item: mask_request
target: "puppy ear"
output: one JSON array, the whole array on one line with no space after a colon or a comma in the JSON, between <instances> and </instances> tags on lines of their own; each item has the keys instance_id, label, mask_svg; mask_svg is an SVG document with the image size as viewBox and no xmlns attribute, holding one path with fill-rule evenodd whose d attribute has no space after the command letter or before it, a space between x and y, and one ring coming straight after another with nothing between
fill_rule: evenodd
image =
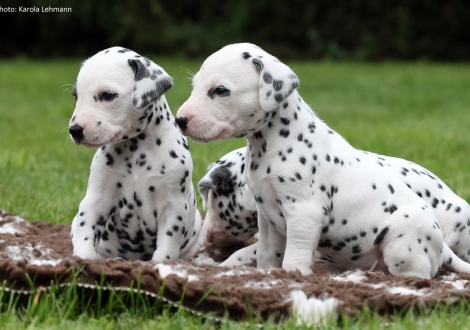
<instances>
[{"instance_id":1,"label":"puppy ear","mask_svg":"<svg viewBox=\"0 0 470 330\"><path fill-rule=\"evenodd\" d=\"M262 108L266 111L270 111L278 107L282 101L288 97L293 91L299 87L299 80L295 73L286 65L281 62L276 58L267 54L270 56L264 56L260 58L253 58L252 61L260 75L259 92L259 97Z\"/></svg>"},{"instance_id":2,"label":"puppy ear","mask_svg":"<svg viewBox=\"0 0 470 330\"><path fill-rule=\"evenodd\" d=\"M141 58L129 59L128 62L135 74L132 96L132 101L133 107L137 110L141 110L147 107L158 99L169 89L173 86L172 78L158 65L146 58L142 57Z\"/></svg>"}]
</instances>

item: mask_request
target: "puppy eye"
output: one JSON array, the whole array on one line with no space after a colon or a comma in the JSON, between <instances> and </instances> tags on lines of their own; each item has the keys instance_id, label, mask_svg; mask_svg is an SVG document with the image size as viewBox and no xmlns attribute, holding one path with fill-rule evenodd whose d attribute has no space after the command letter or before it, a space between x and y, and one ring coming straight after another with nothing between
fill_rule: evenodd
<instances>
[{"instance_id":1,"label":"puppy eye","mask_svg":"<svg viewBox=\"0 0 470 330\"><path fill-rule=\"evenodd\" d=\"M115 99L118 95L117 93L111 92L103 92L101 96L101 99L105 101L109 102Z\"/></svg>"},{"instance_id":2,"label":"puppy eye","mask_svg":"<svg viewBox=\"0 0 470 330\"><path fill-rule=\"evenodd\" d=\"M214 93L220 96L230 96L230 90L228 89L224 86L219 86L215 89Z\"/></svg>"}]
</instances>

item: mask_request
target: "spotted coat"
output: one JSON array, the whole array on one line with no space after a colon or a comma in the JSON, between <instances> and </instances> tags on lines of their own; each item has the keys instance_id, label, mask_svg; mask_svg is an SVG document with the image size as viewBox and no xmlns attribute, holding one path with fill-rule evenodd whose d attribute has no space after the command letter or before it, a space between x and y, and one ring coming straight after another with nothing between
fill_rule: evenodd
<instances>
[{"instance_id":1,"label":"spotted coat","mask_svg":"<svg viewBox=\"0 0 470 330\"><path fill-rule=\"evenodd\" d=\"M258 268L281 267L287 270L297 269L306 275L312 271L313 254L316 249L326 258L347 269L356 268L385 271L395 275L429 278L435 276L441 265L455 271L470 272L470 266L453 253L443 239L443 234L433 210L433 206L410 189L402 179L392 175L372 157L353 147L342 137L320 120L302 99L297 91L299 80L292 70L276 58L252 44L234 44L223 48L208 58L193 79L193 90L190 97L178 110L176 120L185 135L202 142L240 137L246 137L248 144L245 157L246 177L255 199L258 212L259 242L257 253Z\"/></svg>"},{"instance_id":2,"label":"spotted coat","mask_svg":"<svg viewBox=\"0 0 470 330\"><path fill-rule=\"evenodd\" d=\"M132 51L119 47L114 47L100 52L84 62L78 75L74 90L76 105L69 127L70 134L75 143L98 149L92 161L86 194L73 221L71 232L75 255L84 258L111 258L118 257L131 260L151 260L159 262L181 258L187 260L198 250L202 242L201 228L202 221L196 205L196 198L191 179L193 167L187 139L180 134L164 94L172 85L172 79L161 67Z\"/></svg>"},{"instance_id":3,"label":"spotted coat","mask_svg":"<svg viewBox=\"0 0 470 330\"><path fill-rule=\"evenodd\" d=\"M220 247L243 243L257 232L257 229L248 231L251 225L251 221L242 221L246 219L251 220L240 215L240 209L248 214L257 212L253 196L245 183L246 178L239 179L245 166L244 157L246 148L240 148L229 153L221 158L211 165L208 172L200 182L199 188L205 201L211 197L206 217L209 221L204 221L203 230L207 240ZM369 158L370 162L386 169L389 174L401 180L415 193L430 204L444 236L445 243L462 259L470 262L470 208L467 202L458 196L441 180L434 174L421 166L408 160L367 152L363 152L363 158ZM236 257L223 264L233 266L253 262L255 247L244 253L238 253ZM215 190L223 182L229 182L232 188L228 196L221 191ZM232 210L226 202L236 197L238 207ZM227 222L227 216L237 219L236 226ZM201 186L207 187L201 190Z\"/></svg>"}]
</instances>

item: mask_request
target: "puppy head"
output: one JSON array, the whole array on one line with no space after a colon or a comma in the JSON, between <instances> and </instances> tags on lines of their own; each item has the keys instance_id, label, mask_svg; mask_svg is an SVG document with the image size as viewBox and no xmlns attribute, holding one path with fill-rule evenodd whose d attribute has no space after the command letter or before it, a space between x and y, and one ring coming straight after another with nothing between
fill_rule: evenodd
<instances>
[{"instance_id":1,"label":"puppy head","mask_svg":"<svg viewBox=\"0 0 470 330\"><path fill-rule=\"evenodd\" d=\"M207 242L210 242L217 246L224 247L230 246L242 243L249 239L258 231L257 226L257 213L255 200L253 195L246 182L244 175L244 164L245 148L240 148L229 153L214 163L210 165L208 171L198 184L199 191L203 199L203 207L207 207L207 212L203 224L203 233Z\"/></svg>"},{"instance_id":2,"label":"puppy head","mask_svg":"<svg viewBox=\"0 0 470 330\"><path fill-rule=\"evenodd\" d=\"M163 69L151 61L130 50L120 47L114 47L98 53L83 63L77 78L73 93L76 99L75 109L69 125L69 130L72 140L77 144L82 144L88 147L97 148L110 143L118 143L138 135L148 122L144 119L148 111L152 111L153 103L163 95L172 85L172 79Z\"/></svg>"},{"instance_id":3,"label":"puppy head","mask_svg":"<svg viewBox=\"0 0 470 330\"><path fill-rule=\"evenodd\" d=\"M226 46L206 59L198 73L193 78L193 89L190 97L180 108L177 113L177 121L184 134L199 142L206 142L216 140L249 136L267 124L269 117L269 112L277 108L299 85L299 80L292 70L273 56L253 44L243 43Z\"/></svg>"}]
</instances>

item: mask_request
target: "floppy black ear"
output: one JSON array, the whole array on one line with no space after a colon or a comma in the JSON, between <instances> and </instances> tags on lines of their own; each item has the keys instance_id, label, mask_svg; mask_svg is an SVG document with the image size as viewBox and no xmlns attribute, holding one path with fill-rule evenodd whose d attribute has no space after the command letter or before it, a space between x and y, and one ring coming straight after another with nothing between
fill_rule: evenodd
<instances>
[{"instance_id":1,"label":"floppy black ear","mask_svg":"<svg viewBox=\"0 0 470 330\"><path fill-rule=\"evenodd\" d=\"M198 189L203 199L203 207L205 207L208 197L209 190L213 189L217 189L218 194L225 196L228 196L235 191L235 184L232 172L228 169L235 164L231 162L220 164L217 162L210 165L208 173L198 182Z\"/></svg>"},{"instance_id":2,"label":"floppy black ear","mask_svg":"<svg viewBox=\"0 0 470 330\"><path fill-rule=\"evenodd\" d=\"M173 86L172 78L158 65L146 58L142 57L141 58L129 59L128 62L135 74L134 79L134 83L132 95L132 101L133 107L137 110L141 110L147 107L159 98L169 89Z\"/></svg>"},{"instance_id":3,"label":"floppy black ear","mask_svg":"<svg viewBox=\"0 0 470 330\"><path fill-rule=\"evenodd\" d=\"M260 73L259 92L259 97L262 108L266 111L270 111L278 107L281 102L290 95L293 91L299 87L299 80L295 73L286 65L281 62L276 58L266 53L267 56L263 56L262 58L253 58L252 62Z\"/></svg>"}]
</instances>

